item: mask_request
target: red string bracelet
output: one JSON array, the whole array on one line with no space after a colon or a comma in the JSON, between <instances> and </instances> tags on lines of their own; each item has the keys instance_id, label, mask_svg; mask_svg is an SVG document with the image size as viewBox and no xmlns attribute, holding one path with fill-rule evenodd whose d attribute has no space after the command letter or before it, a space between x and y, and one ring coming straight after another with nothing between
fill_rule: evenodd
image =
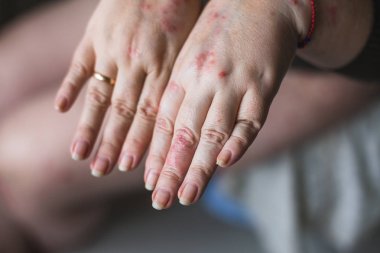
<instances>
[{"instance_id":1,"label":"red string bracelet","mask_svg":"<svg viewBox=\"0 0 380 253\"><path fill-rule=\"evenodd\" d=\"M317 0L310 0L311 6L311 22L310 27L308 33L302 42L298 42L298 48L304 48L311 40L313 34L315 30L316 16L316 8L315 1Z\"/></svg>"}]
</instances>

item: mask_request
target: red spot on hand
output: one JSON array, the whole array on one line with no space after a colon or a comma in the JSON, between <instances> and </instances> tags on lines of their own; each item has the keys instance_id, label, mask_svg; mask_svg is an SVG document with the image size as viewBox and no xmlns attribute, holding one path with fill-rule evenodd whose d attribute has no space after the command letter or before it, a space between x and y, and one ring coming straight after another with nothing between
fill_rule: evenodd
<instances>
[{"instance_id":1,"label":"red spot on hand","mask_svg":"<svg viewBox=\"0 0 380 253\"><path fill-rule=\"evenodd\" d=\"M153 9L153 8L152 4L144 3L143 2L140 6L141 9L145 11L149 11Z\"/></svg>"},{"instance_id":2,"label":"red spot on hand","mask_svg":"<svg viewBox=\"0 0 380 253\"><path fill-rule=\"evenodd\" d=\"M219 13L220 12L214 11L216 12L211 12L211 15L210 13L208 23L211 23L216 21L217 20L225 20L226 18L226 16Z\"/></svg>"},{"instance_id":3,"label":"red spot on hand","mask_svg":"<svg viewBox=\"0 0 380 253\"><path fill-rule=\"evenodd\" d=\"M201 70L206 67L207 68L209 68L216 64L215 55L215 53L211 51L207 51L207 52L200 53L196 58L196 66L198 70Z\"/></svg>"},{"instance_id":4,"label":"red spot on hand","mask_svg":"<svg viewBox=\"0 0 380 253\"><path fill-rule=\"evenodd\" d=\"M228 73L226 71L222 71L218 73L219 78L223 79L227 77Z\"/></svg>"},{"instance_id":5,"label":"red spot on hand","mask_svg":"<svg viewBox=\"0 0 380 253\"><path fill-rule=\"evenodd\" d=\"M140 52L135 48L134 49L131 45L129 48L128 46L128 55L130 58L134 58L140 56Z\"/></svg>"},{"instance_id":6,"label":"red spot on hand","mask_svg":"<svg viewBox=\"0 0 380 253\"><path fill-rule=\"evenodd\" d=\"M167 89L172 92L175 93L176 93L180 90L180 86L174 81L170 81L168 84Z\"/></svg>"},{"instance_id":7,"label":"red spot on hand","mask_svg":"<svg viewBox=\"0 0 380 253\"><path fill-rule=\"evenodd\" d=\"M296 5L298 5L298 0L289 0L291 4Z\"/></svg>"},{"instance_id":8,"label":"red spot on hand","mask_svg":"<svg viewBox=\"0 0 380 253\"><path fill-rule=\"evenodd\" d=\"M168 165L180 170L186 170L189 162L191 162L191 158L194 152L196 147L196 143L195 138L191 131L186 128L177 131L176 136L168 154L166 162Z\"/></svg>"},{"instance_id":9,"label":"red spot on hand","mask_svg":"<svg viewBox=\"0 0 380 253\"><path fill-rule=\"evenodd\" d=\"M169 19L164 18L164 19L161 20L161 26L163 30L170 33L174 33L178 31L178 29L176 25L175 26L174 22Z\"/></svg>"}]
</instances>

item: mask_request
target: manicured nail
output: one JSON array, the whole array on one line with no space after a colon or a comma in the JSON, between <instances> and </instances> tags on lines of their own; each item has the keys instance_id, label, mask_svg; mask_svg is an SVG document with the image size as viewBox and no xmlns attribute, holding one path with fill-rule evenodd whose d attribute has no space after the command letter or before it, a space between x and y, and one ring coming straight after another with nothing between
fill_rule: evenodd
<instances>
[{"instance_id":1,"label":"manicured nail","mask_svg":"<svg viewBox=\"0 0 380 253\"><path fill-rule=\"evenodd\" d=\"M72 155L72 159L76 161L82 160L86 158L87 154L89 151L89 146L88 142L84 141L77 141L74 146L73 148Z\"/></svg>"},{"instance_id":2,"label":"manicured nail","mask_svg":"<svg viewBox=\"0 0 380 253\"><path fill-rule=\"evenodd\" d=\"M226 167L230 162L232 155L232 153L228 150L223 150L219 156L218 155L217 161L217 165L221 167Z\"/></svg>"},{"instance_id":3,"label":"manicured nail","mask_svg":"<svg viewBox=\"0 0 380 253\"><path fill-rule=\"evenodd\" d=\"M170 199L170 194L168 191L162 190L158 190L154 195L152 206L154 209L158 210L162 210L168 207L168 206Z\"/></svg>"},{"instance_id":4,"label":"manicured nail","mask_svg":"<svg viewBox=\"0 0 380 253\"><path fill-rule=\"evenodd\" d=\"M180 204L186 206L193 204L198 194L198 187L192 184L189 183L185 185L184 189L181 194L180 199Z\"/></svg>"},{"instance_id":5,"label":"manicured nail","mask_svg":"<svg viewBox=\"0 0 380 253\"><path fill-rule=\"evenodd\" d=\"M151 170L148 174L145 185L145 188L149 191L153 191L156 185L158 178L158 174L154 172Z\"/></svg>"},{"instance_id":6,"label":"manicured nail","mask_svg":"<svg viewBox=\"0 0 380 253\"><path fill-rule=\"evenodd\" d=\"M104 176L104 172L93 169L94 170L91 170L92 177L93 176L99 178Z\"/></svg>"},{"instance_id":7,"label":"manicured nail","mask_svg":"<svg viewBox=\"0 0 380 253\"><path fill-rule=\"evenodd\" d=\"M101 177L105 175L105 173L109 171L110 163L109 159L104 158L100 157L97 157L92 167L92 175L96 177Z\"/></svg>"},{"instance_id":8,"label":"manicured nail","mask_svg":"<svg viewBox=\"0 0 380 253\"><path fill-rule=\"evenodd\" d=\"M66 111L68 106L68 102L67 98L61 96L57 98L55 102L55 109L58 111Z\"/></svg>"},{"instance_id":9,"label":"manicured nail","mask_svg":"<svg viewBox=\"0 0 380 253\"><path fill-rule=\"evenodd\" d=\"M132 168L133 161L133 157L129 155L125 155L122 159L119 165L119 170L123 172L126 172L131 170Z\"/></svg>"}]
</instances>

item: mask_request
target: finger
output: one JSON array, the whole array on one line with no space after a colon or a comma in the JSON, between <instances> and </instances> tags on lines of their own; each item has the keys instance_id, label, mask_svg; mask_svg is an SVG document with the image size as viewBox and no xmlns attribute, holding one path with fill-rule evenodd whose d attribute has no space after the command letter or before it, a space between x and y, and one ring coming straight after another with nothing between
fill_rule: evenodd
<instances>
[{"instance_id":1,"label":"finger","mask_svg":"<svg viewBox=\"0 0 380 253\"><path fill-rule=\"evenodd\" d=\"M174 123L185 95L183 87L174 81L170 81L167 86L161 101L159 111L154 128L153 136L148 157L147 156L144 180L146 189L152 191L155 187L157 181L161 170L165 162L166 156L169 150L174 130Z\"/></svg>"},{"instance_id":2,"label":"finger","mask_svg":"<svg viewBox=\"0 0 380 253\"><path fill-rule=\"evenodd\" d=\"M119 166L120 171L129 171L135 168L141 160L151 140L158 111L159 103L169 78L170 72L165 70L161 75L158 76L154 73L149 74L145 81L142 94L141 94L137 108L136 114L130 130L127 136L127 138L124 144Z\"/></svg>"},{"instance_id":3,"label":"finger","mask_svg":"<svg viewBox=\"0 0 380 253\"><path fill-rule=\"evenodd\" d=\"M136 67L128 71L124 68L119 69L117 80L112 96L111 102L110 113L104 129L102 139L99 145L99 148L91 167L93 175L100 176L110 173L112 169L115 165L120 154L121 149L128 131L132 123L136 110L136 105L138 101L145 78L145 73L142 68Z\"/></svg>"},{"instance_id":4,"label":"finger","mask_svg":"<svg viewBox=\"0 0 380 253\"><path fill-rule=\"evenodd\" d=\"M198 199L215 171L217 157L228 139L234 127L240 101L237 95L231 95L234 93L227 92L222 93L218 93L214 99L209 111L205 122L202 128L200 141L189 169L178 193L178 197L182 205L189 205L195 203Z\"/></svg>"},{"instance_id":5,"label":"finger","mask_svg":"<svg viewBox=\"0 0 380 253\"><path fill-rule=\"evenodd\" d=\"M174 134L170 149L161 172L155 189L152 195L153 207L158 210L169 208L177 195L178 189L184 178L190 165L200 137L201 128L203 124L212 101L212 97L211 94L204 94L204 96L200 96L196 93L190 93L190 95L185 98L177 117Z\"/></svg>"},{"instance_id":6,"label":"finger","mask_svg":"<svg viewBox=\"0 0 380 253\"><path fill-rule=\"evenodd\" d=\"M224 146L217 159L217 164L221 167L228 167L232 165L238 161L252 143L260 130L263 123L267 114L267 109L261 99L254 90L248 90L243 99L237 117L236 124L230 137Z\"/></svg>"},{"instance_id":7,"label":"finger","mask_svg":"<svg viewBox=\"0 0 380 253\"><path fill-rule=\"evenodd\" d=\"M77 97L81 89L89 78L91 77L94 68L95 56L92 45L88 41L84 39L80 44L77 49L74 55L71 65L67 74L64 79L55 99L55 107L57 111L64 112L68 111L73 104Z\"/></svg>"},{"instance_id":8,"label":"finger","mask_svg":"<svg viewBox=\"0 0 380 253\"><path fill-rule=\"evenodd\" d=\"M89 84L82 113L79 122L77 129L75 133L71 150L72 158L75 160L81 160L87 158L91 151L96 140L105 115L110 103L113 87L104 81L100 81L95 78L90 78ZM98 61L95 68L97 72L103 75L114 78L116 76L117 68L109 61L101 60L103 61Z\"/></svg>"}]
</instances>

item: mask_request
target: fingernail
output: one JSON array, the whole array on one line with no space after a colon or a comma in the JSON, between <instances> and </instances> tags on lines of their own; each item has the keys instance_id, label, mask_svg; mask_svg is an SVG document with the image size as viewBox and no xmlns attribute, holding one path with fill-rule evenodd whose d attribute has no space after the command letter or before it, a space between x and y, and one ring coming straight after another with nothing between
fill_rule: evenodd
<instances>
[{"instance_id":1,"label":"fingernail","mask_svg":"<svg viewBox=\"0 0 380 253\"><path fill-rule=\"evenodd\" d=\"M228 150L224 150L224 152L223 150L219 156L218 155L217 161L217 165L221 167L226 167L230 162L232 155L232 153Z\"/></svg>"},{"instance_id":2,"label":"fingernail","mask_svg":"<svg viewBox=\"0 0 380 253\"><path fill-rule=\"evenodd\" d=\"M186 184L184 189L180 197L180 204L186 206L193 204L198 194L198 187L192 184Z\"/></svg>"},{"instance_id":3,"label":"fingernail","mask_svg":"<svg viewBox=\"0 0 380 253\"><path fill-rule=\"evenodd\" d=\"M89 146L88 142L84 141L77 141L74 146L73 148L72 155L72 159L76 161L82 160L85 159L89 150Z\"/></svg>"},{"instance_id":4,"label":"fingernail","mask_svg":"<svg viewBox=\"0 0 380 253\"><path fill-rule=\"evenodd\" d=\"M61 96L57 98L55 104L55 109L58 111L64 111L66 110L68 106L68 102L67 98Z\"/></svg>"},{"instance_id":5,"label":"fingernail","mask_svg":"<svg viewBox=\"0 0 380 253\"><path fill-rule=\"evenodd\" d=\"M104 172L96 170L92 169L94 170L91 170L91 172L92 176L99 178L104 176Z\"/></svg>"},{"instance_id":6,"label":"fingernail","mask_svg":"<svg viewBox=\"0 0 380 253\"><path fill-rule=\"evenodd\" d=\"M119 165L119 170L123 172L126 172L131 170L132 168L133 160L132 156L128 155L125 155L121 161Z\"/></svg>"},{"instance_id":7,"label":"fingernail","mask_svg":"<svg viewBox=\"0 0 380 253\"><path fill-rule=\"evenodd\" d=\"M162 190L158 190L154 195L153 204L152 202L152 207L157 210L162 210L168 207L168 206L170 199L170 194L168 191Z\"/></svg>"},{"instance_id":8,"label":"fingernail","mask_svg":"<svg viewBox=\"0 0 380 253\"><path fill-rule=\"evenodd\" d=\"M92 175L96 177L101 177L105 175L105 173L109 171L110 163L109 159L104 158L100 157L97 157L94 164L93 163L92 170Z\"/></svg>"},{"instance_id":9,"label":"fingernail","mask_svg":"<svg viewBox=\"0 0 380 253\"><path fill-rule=\"evenodd\" d=\"M149 191L153 191L156 185L158 178L158 174L152 171L151 170L148 174L147 179L145 184L145 188Z\"/></svg>"}]
</instances>

